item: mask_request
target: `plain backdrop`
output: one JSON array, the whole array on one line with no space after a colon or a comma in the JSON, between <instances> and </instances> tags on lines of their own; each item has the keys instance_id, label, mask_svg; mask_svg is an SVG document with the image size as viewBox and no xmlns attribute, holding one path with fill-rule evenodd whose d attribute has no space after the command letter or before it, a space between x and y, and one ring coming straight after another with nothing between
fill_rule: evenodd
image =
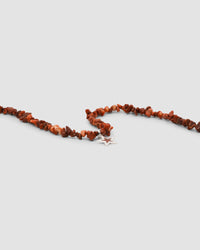
<instances>
[{"instance_id":1,"label":"plain backdrop","mask_svg":"<svg viewBox=\"0 0 200 250\"><path fill-rule=\"evenodd\" d=\"M19 121L15 117L0 115L0 250L45 250L74 250L87 249L123 250L200 249L200 203L199 199L200 183L200 135L194 131L189 131L170 122L122 113L104 115L103 120L113 125L112 133L117 143L107 147L100 143L56 136ZM0 0L0 105L13 107L31 112L33 116L61 126L69 126L77 130L94 129L86 119L85 108L94 109L114 104L130 104L141 107L151 106L154 110L166 112L173 110L179 115L197 122L200 120L200 70L200 6L199 1L170 0L166 1L131 1L125 0L77 1L54 1L48 0L20 1Z\"/></svg>"}]
</instances>

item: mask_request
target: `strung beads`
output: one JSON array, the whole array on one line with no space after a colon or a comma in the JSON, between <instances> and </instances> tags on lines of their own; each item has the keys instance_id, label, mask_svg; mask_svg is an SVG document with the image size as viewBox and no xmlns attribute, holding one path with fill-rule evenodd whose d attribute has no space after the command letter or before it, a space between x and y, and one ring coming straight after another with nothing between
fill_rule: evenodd
<instances>
[{"instance_id":1,"label":"strung beads","mask_svg":"<svg viewBox=\"0 0 200 250\"><path fill-rule=\"evenodd\" d=\"M100 133L104 136L110 136L111 130L114 128L108 123L103 122L101 119L97 118L99 116L104 116L105 113L110 113L114 111L118 112L122 109L127 114L131 112L135 115L143 115L149 118L152 117L158 117L159 119L163 119L168 120L174 123L174 124L181 125L185 127L189 130L195 128L197 132L200 132L200 122L197 124L193 121L189 119L184 119L179 116L174 114L174 110L168 113L163 113L162 111L154 112L151 106L144 108L134 107L131 103L131 105L127 104L123 105L117 104L110 107L106 106L105 108L98 108L92 112L88 109L85 110L86 114L86 117L91 124L97 127L100 131L92 131L82 130L80 133L74 130L67 126L62 128L58 125L53 125L50 123L43 120L35 119L31 113L19 110L19 111L11 107L4 108L0 105L0 113L13 115L17 117L21 121L25 123L29 123L34 125L42 130L49 131L55 135L60 135L63 137L76 137L81 140L83 137L87 137L90 141L94 140Z\"/></svg>"},{"instance_id":2,"label":"strung beads","mask_svg":"<svg viewBox=\"0 0 200 250\"><path fill-rule=\"evenodd\" d=\"M200 132L200 121L197 125L194 121L188 119L184 119L174 114L174 110L168 113L163 113L162 111L154 112L152 108L149 106L145 108L134 107L133 105L126 104L123 106L119 104L115 105L113 105L109 108L107 105L104 109L100 108L99 108L92 112L88 109L86 109L87 118L91 124L95 126L100 129L100 133L103 135L108 136L110 135L110 131L114 128L108 123L104 123L101 119L96 119L97 115L102 116L106 113L110 113L114 111L120 112L118 111L122 110L127 114L131 112L135 114L136 115L141 114L139 115L144 115L148 117L158 117L159 119L163 119L168 120L178 125L181 125L185 127L189 130L196 128L197 131Z\"/></svg>"}]
</instances>

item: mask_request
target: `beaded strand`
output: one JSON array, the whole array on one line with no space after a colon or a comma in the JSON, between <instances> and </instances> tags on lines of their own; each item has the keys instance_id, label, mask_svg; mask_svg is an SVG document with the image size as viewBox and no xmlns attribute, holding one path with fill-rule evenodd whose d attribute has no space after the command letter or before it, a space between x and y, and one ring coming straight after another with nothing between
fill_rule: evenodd
<instances>
[{"instance_id":1,"label":"beaded strand","mask_svg":"<svg viewBox=\"0 0 200 250\"><path fill-rule=\"evenodd\" d=\"M97 127L100 131L92 131L82 130L80 133L73 129L67 126L62 128L58 125L53 125L50 123L43 120L35 119L31 113L20 110L10 107L3 108L5 107L0 106L0 113L12 115L16 117L21 121L25 123L30 123L39 128L43 130L48 131L56 135L60 135L63 137L69 137L67 136L76 137L79 139L86 137L92 141L100 134L104 136L110 136L110 133L113 128L109 123L104 123L101 119L97 119L98 116L104 116L105 113L110 113L114 111L118 112L122 109L127 114L131 112L136 115L140 114L149 117L157 117L161 119L169 120L175 124L184 126L189 130L195 128L197 132L200 132L200 122L196 124L195 122L189 119L184 119L179 116L174 114L174 110L168 113L164 113L160 111L154 112L151 106L144 108L134 107L133 105L125 104L124 106L117 104L110 107L106 106L105 108L98 108L92 112L88 109L85 110L87 116L86 117L91 124Z\"/></svg>"}]
</instances>

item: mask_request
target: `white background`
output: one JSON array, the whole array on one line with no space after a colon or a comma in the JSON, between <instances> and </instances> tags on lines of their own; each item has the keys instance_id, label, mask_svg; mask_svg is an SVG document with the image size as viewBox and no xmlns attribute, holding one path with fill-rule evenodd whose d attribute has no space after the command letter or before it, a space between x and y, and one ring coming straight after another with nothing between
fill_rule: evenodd
<instances>
[{"instance_id":1,"label":"white background","mask_svg":"<svg viewBox=\"0 0 200 250\"><path fill-rule=\"evenodd\" d=\"M40 250L121 249L151 249L155 250L166 249L200 249L200 204L199 200L200 180L200 165L199 161L200 135L194 131L190 131L169 122L121 113L104 115L103 119L114 126L112 133L118 143L107 147L96 142L56 136L19 121L15 117L0 115L0 249ZM32 112L33 116L61 126L69 126L80 131L94 129L85 118L85 108L94 109L108 105L126 103L141 107L151 106L155 110L166 112L174 110L176 114L196 121L200 120L200 101L199 97L200 71L200 8L199 1L129 1L125 0L87 1L2 1L0 3L0 105L13 107Z\"/></svg>"}]
</instances>

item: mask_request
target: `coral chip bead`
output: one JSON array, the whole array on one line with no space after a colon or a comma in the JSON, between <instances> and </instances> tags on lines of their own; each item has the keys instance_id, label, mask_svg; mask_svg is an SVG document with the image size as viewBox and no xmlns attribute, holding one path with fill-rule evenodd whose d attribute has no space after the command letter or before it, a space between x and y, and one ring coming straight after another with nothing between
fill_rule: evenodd
<instances>
[{"instance_id":1,"label":"coral chip bead","mask_svg":"<svg viewBox=\"0 0 200 250\"><path fill-rule=\"evenodd\" d=\"M161 120L163 118L163 114L160 110L158 113L158 116Z\"/></svg>"},{"instance_id":2,"label":"coral chip bead","mask_svg":"<svg viewBox=\"0 0 200 250\"><path fill-rule=\"evenodd\" d=\"M196 128L197 132L200 132L200 122L198 122L195 128Z\"/></svg>"},{"instance_id":3,"label":"coral chip bead","mask_svg":"<svg viewBox=\"0 0 200 250\"><path fill-rule=\"evenodd\" d=\"M150 108L145 111L145 115L148 117L151 117L152 113L153 115L153 110Z\"/></svg>"},{"instance_id":4,"label":"coral chip bead","mask_svg":"<svg viewBox=\"0 0 200 250\"><path fill-rule=\"evenodd\" d=\"M82 137L85 137L86 135L86 130L82 130L81 133Z\"/></svg>"}]
</instances>

